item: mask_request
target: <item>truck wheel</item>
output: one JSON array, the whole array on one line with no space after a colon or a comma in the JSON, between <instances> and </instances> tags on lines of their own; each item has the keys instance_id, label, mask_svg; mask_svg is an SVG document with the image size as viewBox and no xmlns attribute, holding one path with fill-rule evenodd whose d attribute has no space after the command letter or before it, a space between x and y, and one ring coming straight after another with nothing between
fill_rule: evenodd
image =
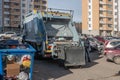
<instances>
[{"instance_id":1,"label":"truck wheel","mask_svg":"<svg viewBox=\"0 0 120 80\"><path fill-rule=\"evenodd\" d=\"M120 65L120 56L115 56L113 59L113 60L115 63Z\"/></svg>"}]
</instances>

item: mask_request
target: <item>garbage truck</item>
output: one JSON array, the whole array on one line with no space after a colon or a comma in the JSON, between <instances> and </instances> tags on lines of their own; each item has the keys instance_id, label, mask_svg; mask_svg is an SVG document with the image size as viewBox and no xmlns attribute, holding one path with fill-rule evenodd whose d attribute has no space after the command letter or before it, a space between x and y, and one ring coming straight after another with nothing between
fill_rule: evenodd
<instances>
[{"instance_id":1,"label":"garbage truck","mask_svg":"<svg viewBox=\"0 0 120 80\"><path fill-rule=\"evenodd\" d=\"M41 12L38 11L32 12L26 16L23 25L24 25L23 34L24 35L23 39L24 41L29 43L37 50L37 54L42 55L42 57L49 58L57 59L61 59L67 62L72 62L74 58L75 60L76 58L76 62L79 62L79 60L83 60L81 61L82 63L80 64L85 64L85 58L84 49L78 34L76 30L75 26L73 22L73 12L72 10L68 10L58 9L48 8L47 11ZM72 52L75 51L77 52ZM80 53L82 54L79 54ZM72 57L73 56L75 57ZM82 57L79 57L80 56Z\"/></svg>"}]
</instances>

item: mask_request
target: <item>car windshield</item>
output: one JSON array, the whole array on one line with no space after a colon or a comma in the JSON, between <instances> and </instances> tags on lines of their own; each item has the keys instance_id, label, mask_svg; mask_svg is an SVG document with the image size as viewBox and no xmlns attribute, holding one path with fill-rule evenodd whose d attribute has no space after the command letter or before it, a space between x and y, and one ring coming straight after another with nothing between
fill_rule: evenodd
<instances>
[{"instance_id":1,"label":"car windshield","mask_svg":"<svg viewBox=\"0 0 120 80\"><path fill-rule=\"evenodd\" d=\"M6 34L14 34L14 32L6 32Z\"/></svg>"},{"instance_id":2,"label":"car windshield","mask_svg":"<svg viewBox=\"0 0 120 80\"><path fill-rule=\"evenodd\" d=\"M114 46L118 44L120 44L120 41L116 41L109 43Z\"/></svg>"}]
</instances>

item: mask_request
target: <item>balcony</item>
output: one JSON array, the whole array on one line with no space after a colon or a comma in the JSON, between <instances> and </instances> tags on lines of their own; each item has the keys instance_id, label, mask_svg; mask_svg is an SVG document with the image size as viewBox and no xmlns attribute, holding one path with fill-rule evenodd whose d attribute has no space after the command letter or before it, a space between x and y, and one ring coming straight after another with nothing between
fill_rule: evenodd
<instances>
[{"instance_id":1,"label":"balcony","mask_svg":"<svg viewBox=\"0 0 120 80\"><path fill-rule=\"evenodd\" d=\"M47 1L45 0L42 1L43 4L47 4Z\"/></svg>"},{"instance_id":2,"label":"balcony","mask_svg":"<svg viewBox=\"0 0 120 80\"><path fill-rule=\"evenodd\" d=\"M105 24L105 22L104 21L100 21L100 24Z\"/></svg>"},{"instance_id":3,"label":"balcony","mask_svg":"<svg viewBox=\"0 0 120 80\"><path fill-rule=\"evenodd\" d=\"M10 2L16 3L20 3L20 0L11 0Z\"/></svg>"},{"instance_id":4,"label":"balcony","mask_svg":"<svg viewBox=\"0 0 120 80\"><path fill-rule=\"evenodd\" d=\"M107 9L105 9L101 7L100 6L100 10L105 11Z\"/></svg>"},{"instance_id":5,"label":"balcony","mask_svg":"<svg viewBox=\"0 0 120 80\"><path fill-rule=\"evenodd\" d=\"M4 14L10 14L10 12L5 11Z\"/></svg>"},{"instance_id":6,"label":"balcony","mask_svg":"<svg viewBox=\"0 0 120 80\"><path fill-rule=\"evenodd\" d=\"M107 30L105 31L109 30L113 30L113 27L108 27L108 25L104 25L98 29L103 30Z\"/></svg>"},{"instance_id":7,"label":"balcony","mask_svg":"<svg viewBox=\"0 0 120 80\"><path fill-rule=\"evenodd\" d=\"M101 4L106 4L102 1L98 2Z\"/></svg>"},{"instance_id":8,"label":"balcony","mask_svg":"<svg viewBox=\"0 0 120 80\"><path fill-rule=\"evenodd\" d=\"M13 18L15 19L11 19L11 21L20 21L20 18Z\"/></svg>"},{"instance_id":9,"label":"balcony","mask_svg":"<svg viewBox=\"0 0 120 80\"><path fill-rule=\"evenodd\" d=\"M101 14L100 13L100 17L105 17L105 15Z\"/></svg>"},{"instance_id":10,"label":"balcony","mask_svg":"<svg viewBox=\"0 0 120 80\"><path fill-rule=\"evenodd\" d=\"M8 5L4 5L4 8L10 8L10 6Z\"/></svg>"},{"instance_id":11,"label":"balcony","mask_svg":"<svg viewBox=\"0 0 120 80\"><path fill-rule=\"evenodd\" d=\"M5 17L4 20L10 20L10 18Z\"/></svg>"},{"instance_id":12,"label":"balcony","mask_svg":"<svg viewBox=\"0 0 120 80\"><path fill-rule=\"evenodd\" d=\"M4 24L4 26L10 26L10 24Z\"/></svg>"},{"instance_id":13,"label":"balcony","mask_svg":"<svg viewBox=\"0 0 120 80\"><path fill-rule=\"evenodd\" d=\"M4 0L4 2L10 2L10 0Z\"/></svg>"}]
</instances>

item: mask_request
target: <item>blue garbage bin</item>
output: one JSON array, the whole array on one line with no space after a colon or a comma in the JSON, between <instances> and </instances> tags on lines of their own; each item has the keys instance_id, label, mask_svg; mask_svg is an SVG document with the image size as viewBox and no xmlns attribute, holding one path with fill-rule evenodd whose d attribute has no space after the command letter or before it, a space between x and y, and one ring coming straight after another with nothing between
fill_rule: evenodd
<instances>
[{"instance_id":1,"label":"blue garbage bin","mask_svg":"<svg viewBox=\"0 0 120 80\"><path fill-rule=\"evenodd\" d=\"M34 57L35 49L31 46L28 44L4 44L6 43L2 44L0 42L0 80L7 80L11 79L14 80L12 79L18 80L16 79L21 80L32 80L32 74L34 61Z\"/></svg>"}]
</instances>

